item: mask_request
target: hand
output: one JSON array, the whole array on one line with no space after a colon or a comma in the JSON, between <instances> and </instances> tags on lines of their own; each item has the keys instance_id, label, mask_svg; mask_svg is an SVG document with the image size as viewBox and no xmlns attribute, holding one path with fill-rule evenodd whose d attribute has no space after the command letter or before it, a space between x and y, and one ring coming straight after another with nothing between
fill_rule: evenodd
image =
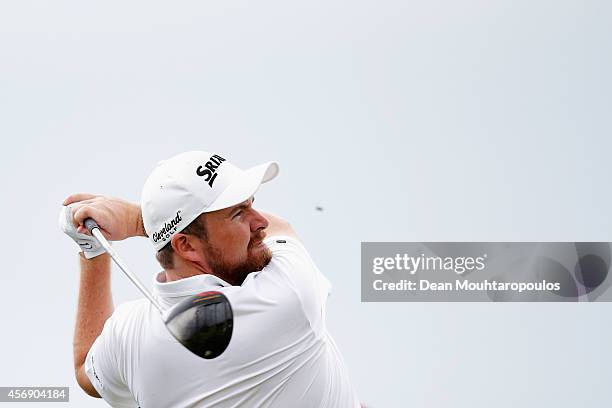
<instances>
[{"instance_id":1,"label":"hand","mask_svg":"<svg viewBox=\"0 0 612 408\"><path fill-rule=\"evenodd\" d=\"M106 252L106 251L98 241L96 238L83 233L79 233L73 223L72 210L71 206L63 206L59 218L59 225L63 232L75 241L83 251L83 255L88 259L93 258Z\"/></svg>"},{"instance_id":2,"label":"hand","mask_svg":"<svg viewBox=\"0 0 612 408\"><path fill-rule=\"evenodd\" d=\"M70 206L72 213L72 222L78 233L90 235L89 231L84 227L83 223L86 218L93 218L99 226L102 233L109 240L117 241L136 236L146 236L142 221L141 211L139 205L122 199L86 193L80 193L71 195L64 200L63 205Z\"/></svg>"}]
</instances>

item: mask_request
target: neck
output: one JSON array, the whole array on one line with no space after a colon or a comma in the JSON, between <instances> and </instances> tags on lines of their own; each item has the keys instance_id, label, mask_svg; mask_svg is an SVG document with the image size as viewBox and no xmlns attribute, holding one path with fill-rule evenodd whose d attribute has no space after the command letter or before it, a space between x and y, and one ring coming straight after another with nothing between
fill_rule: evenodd
<instances>
[{"instance_id":1,"label":"neck","mask_svg":"<svg viewBox=\"0 0 612 408\"><path fill-rule=\"evenodd\" d=\"M191 277L202 274L209 274L210 272L204 266L194 262L181 262L178 264L174 266L176 267L166 269L164 270L166 278L166 282L170 282Z\"/></svg>"}]
</instances>

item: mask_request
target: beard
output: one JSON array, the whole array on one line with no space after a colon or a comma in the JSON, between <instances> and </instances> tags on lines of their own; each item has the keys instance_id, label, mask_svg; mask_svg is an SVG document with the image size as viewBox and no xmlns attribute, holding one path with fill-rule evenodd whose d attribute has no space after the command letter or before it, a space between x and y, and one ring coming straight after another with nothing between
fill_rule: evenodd
<instances>
[{"instance_id":1,"label":"beard","mask_svg":"<svg viewBox=\"0 0 612 408\"><path fill-rule=\"evenodd\" d=\"M258 245L262 240L264 235L258 235L256 238L251 240L247 248L247 259L238 262L227 259L224 255L222 251L207 244L205 247L205 253L208 263L212 270L213 274L224 280L232 285L241 285L250 273L260 271L269 264L272 258L272 254L269 248L264 244L259 248L253 248Z\"/></svg>"}]
</instances>

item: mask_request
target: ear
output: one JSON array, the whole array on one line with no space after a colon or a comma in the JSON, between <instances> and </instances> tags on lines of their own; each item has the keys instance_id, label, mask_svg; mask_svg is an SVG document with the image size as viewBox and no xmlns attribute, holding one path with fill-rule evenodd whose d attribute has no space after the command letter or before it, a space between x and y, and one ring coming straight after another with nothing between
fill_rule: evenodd
<instances>
[{"instance_id":1,"label":"ear","mask_svg":"<svg viewBox=\"0 0 612 408\"><path fill-rule=\"evenodd\" d=\"M171 244L174 251L176 255L184 259L189 261L196 262L201 261L202 253L200 248L201 244L198 238L193 235L190 235L178 233L173 236L171 240Z\"/></svg>"}]
</instances>

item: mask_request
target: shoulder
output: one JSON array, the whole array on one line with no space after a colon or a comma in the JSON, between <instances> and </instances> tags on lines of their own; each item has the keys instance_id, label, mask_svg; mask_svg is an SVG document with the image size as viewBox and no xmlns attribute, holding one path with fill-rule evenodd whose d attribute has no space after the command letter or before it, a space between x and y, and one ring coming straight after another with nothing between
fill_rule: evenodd
<instances>
[{"instance_id":1,"label":"shoulder","mask_svg":"<svg viewBox=\"0 0 612 408\"><path fill-rule=\"evenodd\" d=\"M325 303L331 291L332 285L319 269L302 243L294 237L280 235L271 237L265 241L272 253L272 260L261 272L258 277L265 282L271 282L272 293L281 292L291 295L282 299L287 302L294 300L299 309L307 319L315 332L320 333L324 326ZM280 291L279 288L286 288L290 291ZM296 317L294 313L292 318Z\"/></svg>"},{"instance_id":2,"label":"shoulder","mask_svg":"<svg viewBox=\"0 0 612 408\"><path fill-rule=\"evenodd\" d=\"M268 247L272 254L272 259L269 265L262 271L269 275L275 276L269 272L277 272L291 281L300 291L311 289L322 290L327 293L331 285L318 268L311 256L302 243L297 238L286 235L279 235L270 237L263 241Z\"/></svg>"},{"instance_id":3,"label":"shoulder","mask_svg":"<svg viewBox=\"0 0 612 408\"><path fill-rule=\"evenodd\" d=\"M147 312L149 308L149 301L146 299L139 299L135 300L122 303L116 307L111 317L117 320L128 319L134 317Z\"/></svg>"},{"instance_id":4,"label":"shoulder","mask_svg":"<svg viewBox=\"0 0 612 408\"><path fill-rule=\"evenodd\" d=\"M145 298L141 298L143 299L138 299L130 301L124 302L118 305L113 313L121 316L128 315L135 313L143 312L149 305L149 301Z\"/></svg>"},{"instance_id":5,"label":"shoulder","mask_svg":"<svg viewBox=\"0 0 612 408\"><path fill-rule=\"evenodd\" d=\"M281 234L275 234L267 237L264 242L271 251L274 257L298 256L303 257L310 258L309 253L299 239L295 235Z\"/></svg>"},{"instance_id":6,"label":"shoulder","mask_svg":"<svg viewBox=\"0 0 612 408\"><path fill-rule=\"evenodd\" d=\"M122 303L116 307L114 311L105 324L105 329L117 334L121 334L122 332L131 328L135 325L139 325L150 312L151 306L147 299L140 299Z\"/></svg>"}]
</instances>

